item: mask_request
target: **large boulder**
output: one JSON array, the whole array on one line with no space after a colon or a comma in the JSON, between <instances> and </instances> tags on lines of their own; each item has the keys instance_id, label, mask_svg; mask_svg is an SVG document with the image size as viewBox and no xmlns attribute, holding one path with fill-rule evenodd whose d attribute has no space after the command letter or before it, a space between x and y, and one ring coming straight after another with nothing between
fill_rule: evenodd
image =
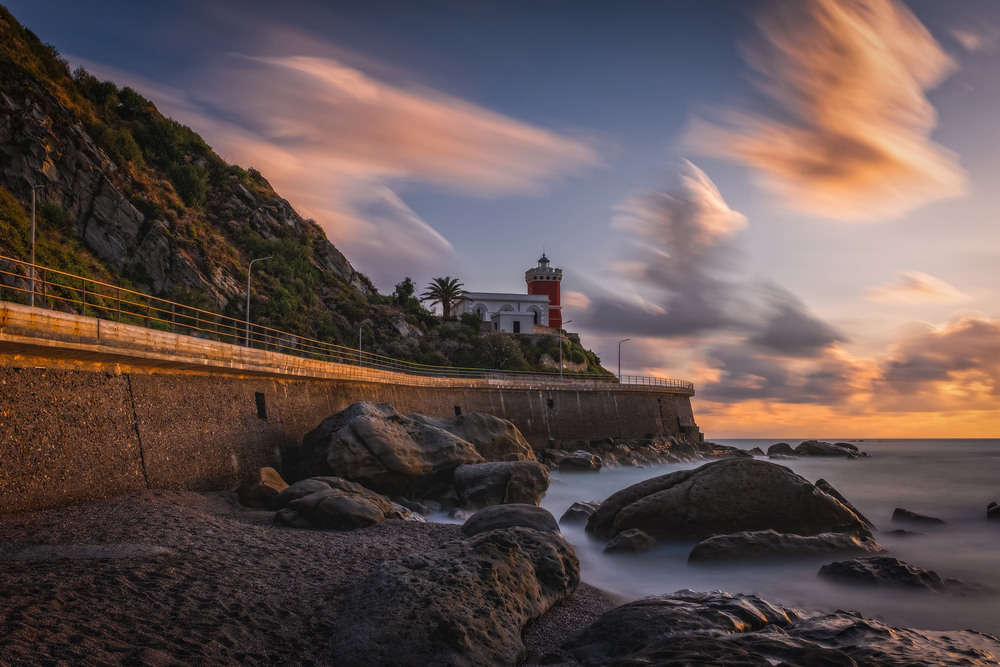
<instances>
[{"instance_id":1,"label":"large boulder","mask_svg":"<svg viewBox=\"0 0 1000 667\"><path fill-rule=\"evenodd\" d=\"M870 531L862 520L842 503L787 468L770 462L740 458L711 462L696 469L675 472L638 483L610 496L590 518L586 529L605 539L610 539L623 530L638 528L661 540L700 540L710 536L745 531L774 530L781 533L809 535L831 532L848 532L869 537Z\"/></svg>"},{"instance_id":2,"label":"large boulder","mask_svg":"<svg viewBox=\"0 0 1000 667\"><path fill-rule=\"evenodd\" d=\"M882 553L886 550L871 538L861 538L848 533L827 533L806 536L790 534L781 534L771 530L712 536L694 546L689 555L688 562L721 562L742 560L791 558L838 554L871 554Z\"/></svg>"},{"instance_id":3,"label":"large boulder","mask_svg":"<svg viewBox=\"0 0 1000 667\"><path fill-rule=\"evenodd\" d=\"M483 458L471 443L447 431L400 414L388 404L359 402L327 418L316 428L304 436L302 448L307 477L334 476L354 481L385 495L418 498L434 497L450 490L454 471L459 465L483 462Z\"/></svg>"},{"instance_id":4,"label":"large boulder","mask_svg":"<svg viewBox=\"0 0 1000 667\"><path fill-rule=\"evenodd\" d=\"M767 454L769 457L774 456L794 456L794 451L790 444L783 442L772 444L767 450Z\"/></svg>"},{"instance_id":5,"label":"large boulder","mask_svg":"<svg viewBox=\"0 0 1000 667\"><path fill-rule=\"evenodd\" d=\"M535 461L506 461L462 465L455 469L453 483L461 506L476 509L498 504L515 503L538 505L549 486L550 478L548 467Z\"/></svg>"},{"instance_id":6,"label":"large boulder","mask_svg":"<svg viewBox=\"0 0 1000 667\"><path fill-rule=\"evenodd\" d=\"M510 421L485 413L472 412L448 419L418 414L407 415L409 418L448 432L473 444L480 455L487 461L537 461L534 451L516 426Z\"/></svg>"},{"instance_id":7,"label":"large boulder","mask_svg":"<svg viewBox=\"0 0 1000 667\"><path fill-rule=\"evenodd\" d=\"M355 483L336 477L320 477L303 480L289 486L278 495L275 504L278 509L274 519L277 523L300 528L351 530L379 523L387 519L424 520L401 506L393 503L387 498Z\"/></svg>"},{"instance_id":8,"label":"large boulder","mask_svg":"<svg viewBox=\"0 0 1000 667\"><path fill-rule=\"evenodd\" d=\"M559 527L551 513L544 509L532 505L517 504L489 506L471 515L462 526L462 532L469 537L493 530L520 527L528 528L542 532L560 533Z\"/></svg>"},{"instance_id":9,"label":"large boulder","mask_svg":"<svg viewBox=\"0 0 1000 667\"><path fill-rule=\"evenodd\" d=\"M852 444L843 442L833 443L815 440L807 440L799 444L793 451L794 455L799 456L811 456L840 457L854 458L867 455L860 452L858 448Z\"/></svg>"},{"instance_id":10,"label":"large boulder","mask_svg":"<svg viewBox=\"0 0 1000 667\"><path fill-rule=\"evenodd\" d=\"M850 667L884 665L965 665L992 664L1000 653L1000 642L995 637L971 631L929 632L893 627L855 612L839 611L827 614L808 614L773 604L756 596L682 591L670 595L646 598L611 610L566 640L559 649L541 657L537 664L581 665L586 666L694 665L740 667L775 665L820 665L828 667Z\"/></svg>"},{"instance_id":11,"label":"large boulder","mask_svg":"<svg viewBox=\"0 0 1000 667\"><path fill-rule=\"evenodd\" d=\"M945 588L945 582L933 571L923 569L888 556L874 556L834 562L822 566L819 571L820 576L849 583L871 586L890 587L939 591Z\"/></svg>"},{"instance_id":12,"label":"large boulder","mask_svg":"<svg viewBox=\"0 0 1000 667\"><path fill-rule=\"evenodd\" d=\"M259 469L237 488L237 495L240 503L244 506L253 508L270 510L275 509L278 496L288 485L276 470L270 467L265 467Z\"/></svg>"},{"instance_id":13,"label":"large boulder","mask_svg":"<svg viewBox=\"0 0 1000 667\"><path fill-rule=\"evenodd\" d=\"M939 518L913 512L904 508L896 507L890 520L895 523L906 523L925 526L932 525L942 525L947 522Z\"/></svg>"},{"instance_id":14,"label":"large boulder","mask_svg":"<svg viewBox=\"0 0 1000 667\"><path fill-rule=\"evenodd\" d=\"M579 584L579 563L570 545L558 533L537 531L524 526L486 531L432 551L414 554L380 564L349 596L340 609L330 656L337 665L439 665L468 666L517 664L525 654L521 630L555 604L569 597Z\"/></svg>"},{"instance_id":15,"label":"large boulder","mask_svg":"<svg viewBox=\"0 0 1000 667\"><path fill-rule=\"evenodd\" d=\"M603 466L603 461L600 456L583 450L577 450L567 454L559 460L559 472L574 471L598 472Z\"/></svg>"}]
</instances>

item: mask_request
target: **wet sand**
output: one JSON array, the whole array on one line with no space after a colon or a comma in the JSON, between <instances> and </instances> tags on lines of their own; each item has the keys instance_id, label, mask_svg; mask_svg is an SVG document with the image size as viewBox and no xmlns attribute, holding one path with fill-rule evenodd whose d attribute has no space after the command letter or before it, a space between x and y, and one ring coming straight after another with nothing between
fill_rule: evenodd
<instances>
[{"instance_id":1,"label":"wet sand","mask_svg":"<svg viewBox=\"0 0 1000 667\"><path fill-rule=\"evenodd\" d=\"M0 517L0 665L333 665L338 662L328 649L343 595L379 563L462 537L456 525L391 521L353 532L297 530L272 524L273 513L242 508L232 492L186 493L156 491L58 509ZM530 656L548 649L616 604L614 598L583 584L572 599L553 609L523 633Z\"/></svg>"}]
</instances>

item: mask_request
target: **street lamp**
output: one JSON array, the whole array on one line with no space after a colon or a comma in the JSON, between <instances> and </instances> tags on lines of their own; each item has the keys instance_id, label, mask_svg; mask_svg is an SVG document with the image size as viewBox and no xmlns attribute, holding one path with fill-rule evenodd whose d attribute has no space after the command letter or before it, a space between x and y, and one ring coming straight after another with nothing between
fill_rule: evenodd
<instances>
[{"instance_id":1,"label":"street lamp","mask_svg":"<svg viewBox=\"0 0 1000 667\"><path fill-rule=\"evenodd\" d=\"M271 256L262 258L258 258L251 261L248 266L247 292L246 305L246 346L250 348L250 284L252 265L256 262L271 259Z\"/></svg>"},{"instance_id":2,"label":"street lamp","mask_svg":"<svg viewBox=\"0 0 1000 667\"><path fill-rule=\"evenodd\" d=\"M562 330L561 328L558 334L559 346L559 363L560 381L563 377L562 347ZM564 325L568 324L572 322L572 320L568 320L562 323Z\"/></svg>"},{"instance_id":3,"label":"street lamp","mask_svg":"<svg viewBox=\"0 0 1000 667\"><path fill-rule=\"evenodd\" d=\"M30 260L31 268L31 288L29 305L33 307L36 288L35 279L35 219L36 197L36 190L43 188L45 185L33 185L31 188L31 237L30 241L31 247L31 256Z\"/></svg>"},{"instance_id":4,"label":"street lamp","mask_svg":"<svg viewBox=\"0 0 1000 667\"><path fill-rule=\"evenodd\" d=\"M619 383L621 383L621 343L632 340L629 338L619 340L618 345L618 375Z\"/></svg>"}]
</instances>

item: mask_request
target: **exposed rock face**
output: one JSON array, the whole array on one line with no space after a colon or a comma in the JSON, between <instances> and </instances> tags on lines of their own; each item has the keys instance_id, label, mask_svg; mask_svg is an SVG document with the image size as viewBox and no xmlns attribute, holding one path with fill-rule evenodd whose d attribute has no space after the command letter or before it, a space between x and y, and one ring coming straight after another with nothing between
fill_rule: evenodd
<instances>
[{"instance_id":1,"label":"exposed rock face","mask_svg":"<svg viewBox=\"0 0 1000 667\"><path fill-rule=\"evenodd\" d=\"M515 665L523 656L522 629L530 621L573 593L579 583L579 563L571 547L559 534L520 527L489 530L430 552L418 553L380 564L351 594L341 610L330 655L333 662L340 665Z\"/></svg>"},{"instance_id":2,"label":"exposed rock face","mask_svg":"<svg viewBox=\"0 0 1000 667\"><path fill-rule=\"evenodd\" d=\"M8 94L0 94L0 185L7 188L23 201L29 201L31 185L44 185L38 193L39 203L52 202L66 212L74 222L72 233L86 244L97 256L125 275L140 276L153 294L170 294L178 288L204 289L221 308L242 292L244 282L237 262L218 270L210 270L194 238L183 238L177 224L161 211L148 218L139 208L152 197L143 189L160 182L164 175L149 171L137 179L118 167L91 137L83 120L75 115L27 72L3 83ZM363 294L374 294L372 286L327 239L316 224L299 216L285 200L275 196L261 199L235 180L218 186L217 199L228 200L205 216L218 228L248 226L267 240L291 229L301 236L313 239L311 261L319 268L334 274Z\"/></svg>"},{"instance_id":3,"label":"exposed rock face","mask_svg":"<svg viewBox=\"0 0 1000 667\"><path fill-rule=\"evenodd\" d=\"M834 554L865 553L881 553L886 550L872 539L859 537L845 533L827 533L807 536L777 533L772 530L713 536L697 544L689 554L688 562L723 562L741 560L791 558Z\"/></svg>"},{"instance_id":4,"label":"exposed rock face","mask_svg":"<svg viewBox=\"0 0 1000 667\"><path fill-rule=\"evenodd\" d=\"M620 532L608 542L604 549L604 553L628 553L643 552L652 550L656 543L656 539L643 531L636 529L631 529Z\"/></svg>"},{"instance_id":5,"label":"exposed rock face","mask_svg":"<svg viewBox=\"0 0 1000 667\"><path fill-rule=\"evenodd\" d=\"M532 505L516 504L509 504L485 508L473 514L462 527L462 532L469 537L482 533L494 530L518 527L528 528L542 532L549 532L560 534L560 529L553 516L546 510Z\"/></svg>"},{"instance_id":6,"label":"exposed rock face","mask_svg":"<svg viewBox=\"0 0 1000 667\"><path fill-rule=\"evenodd\" d=\"M260 469L237 489L237 495L241 504L248 507L263 509L275 509L278 496L288 485L281 477L277 471L270 467L265 467Z\"/></svg>"},{"instance_id":7,"label":"exposed rock face","mask_svg":"<svg viewBox=\"0 0 1000 667\"><path fill-rule=\"evenodd\" d=\"M603 465L602 457L583 450L578 450L568 454L559 461L559 471L586 471L595 472L600 470Z\"/></svg>"},{"instance_id":8,"label":"exposed rock face","mask_svg":"<svg viewBox=\"0 0 1000 667\"><path fill-rule=\"evenodd\" d=\"M278 495L274 506L279 508L275 516L275 522L294 527L345 530L351 530L379 523L387 519L406 519L423 521L422 517L416 516L404 507L394 504L390 500L359 485L336 477L320 477L300 481L288 487Z\"/></svg>"},{"instance_id":9,"label":"exposed rock face","mask_svg":"<svg viewBox=\"0 0 1000 667\"><path fill-rule=\"evenodd\" d=\"M767 456L794 456L794 449L787 443L781 442L770 446L767 451Z\"/></svg>"},{"instance_id":10,"label":"exposed rock face","mask_svg":"<svg viewBox=\"0 0 1000 667\"><path fill-rule=\"evenodd\" d=\"M772 604L754 595L682 591L672 595L648 598L613 609L563 643L559 651L542 657L541 664L586 665L716 665L744 667L754 665L818 665L850 667L884 665L906 666L931 664L949 666L991 664L1000 657L1000 642L994 637L970 631L935 633L896 628L849 611L805 617L800 611Z\"/></svg>"},{"instance_id":11,"label":"exposed rock face","mask_svg":"<svg viewBox=\"0 0 1000 667\"><path fill-rule=\"evenodd\" d=\"M454 470L453 483L462 507L478 509L489 506L510 503L520 503L538 505L549 486L550 480L548 467L534 461L510 461L460 465Z\"/></svg>"},{"instance_id":12,"label":"exposed rock face","mask_svg":"<svg viewBox=\"0 0 1000 667\"><path fill-rule=\"evenodd\" d=\"M898 587L936 591L942 590L946 585L935 572L922 569L888 556L875 556L835 562L822 566L818 575L850 583L874 586Z\"/></svg>"},{"instance_id":13,"label":"exposed rock face","mask_svg":"<svg viewBox=\"0 0 1000 667\"><path fill-rule=\"evenodd\" d=\"M746 531L774 530L778 532L811 535L829 532L850 532L867 537L870 533L862 520L839 501L783 466L753 459L730 459L706 464L696 469L672 473L638 483L610 496L590 518L587 529L608 540L627 528L638 528L661 540L703 539L712 535Z\"/></svg>"},{"instance_id":14,"label":"exposed rock face","mask_svg":"<svg viewBox=\"0 0 1000 667\"><path fill-rule=\"evenodd\" d=\"M793 450L794 455L799 456L818 456L839 457L856 458L860 456L867 456L867 454L862 453L855 445L843 442L835 443L813 440L809 440L801 443Z\"/></svg>"},{"instance_id":15,"label":"exposed rock face","mask_svg":"<svg viewBox=\"0 0 1000 667\"><path fill-rule=\"evenodd\" d=\"M925 515L919 514L903 508L895 508L892 516L891 521L895 523L906 523L920 525L941 525L946 523L941 519Z\"/></svg>"},{"instance_id":16,"label":"exposed rock face","mask_svg":"<svg viewBox=\"0 0 1000 667\"><path fill-rule=\"evenodd\" d=\"M534 451L514 424L507 420L485 413L469 413L450 419L446 419L417 414L406 415L410 418L448 432L473 444L481 456L487 461L537 461Z\"/></svg>"},{"instance_id":17,"label":"exposed rock face","mask_svg":"<svg viewBox=\"0 0 1000 667\"><path fill-rule=\"evenodd\" d=\"M472 444L446 431L401 415L391 405L361 402L327 418L315 429L303 437L303 455L307 476L336 476L358 482L372 489L390 496L400 495L409 498L433 497L450 489L455 468L464 464L482 463L483 459Z\"/></svg>"},{"instance_id":18,"label":"exposed rock face","mask_svg":"<svg viewBox=\"0 0 1000 667\"><path fill-rule=\"evenodd\" d=\"M584 501L574 503L567 509L559 520L559 524L586 524L590 517L597 509L600 505L600 502Z\"/></svg>"}]
</instances>

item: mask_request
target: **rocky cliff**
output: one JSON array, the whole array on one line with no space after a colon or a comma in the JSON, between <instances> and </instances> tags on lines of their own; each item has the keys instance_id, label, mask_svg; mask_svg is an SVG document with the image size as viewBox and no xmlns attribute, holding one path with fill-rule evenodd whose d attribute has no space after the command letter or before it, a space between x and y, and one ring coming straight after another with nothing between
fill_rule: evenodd
<instances>
[{"instance_id":1,"label":"rocky cliff","mask_svg":"<svg viewBox=\"0 0 1000 667\"><path fill-rule=\"evenodd\" d=\"M30 201L32 185L44 186L37 193L39 206L64 221L62 232L76 237L113 271L141 289L163 296L198 295L199 305L221 311L244 295L248 260L267 255L276 257L270 266L256 265L263 292L270 282L281 283L289 297L333 314L345 300L364 303L377 294L372 286L328 240L317 224L303 218L254 170L227 164L192 131L169 119L135 91L99 81L81 69L72 74L64 61L0 6L0 185L23 202ZM263 305L261 311L275 319L290 313ZM345 320L339 329L352 329L354 324ZM10 248L0 247L1 254L13 254Z\"/></svg>"}]
</instances>

